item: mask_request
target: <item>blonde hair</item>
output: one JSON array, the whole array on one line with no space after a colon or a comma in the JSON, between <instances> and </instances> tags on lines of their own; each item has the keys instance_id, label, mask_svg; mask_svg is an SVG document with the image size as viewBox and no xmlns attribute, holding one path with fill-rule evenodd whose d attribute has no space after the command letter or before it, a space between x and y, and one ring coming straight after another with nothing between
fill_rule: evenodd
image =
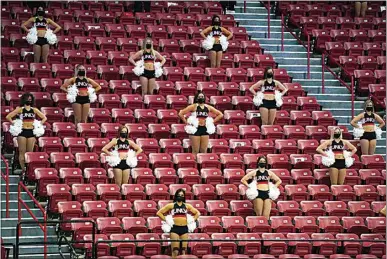
<instances>
[{"instance_id":1,"label":"blonde hair","mask_svg":"<svg viewBox=\"0 0 387 259\"><path fill-rule=\"evenodd\" d=\"M155 51L153 47L153 42L152 38L148 37L146 37L143 42L142 47L143 52L146 48L146 43L149 39L151 42L151 52L154 57L155 55Z\"/></svg>"},{"instance_id":2,"label":"blonde hair","mask_svg":"<svg viewBox=\"0 0 387 259\"><path fill-rule=\"evenodd\" d=\"M364 111L366 111L366 107L367 107L369 103L372 103L372 113L376 112L375 111L374 108L374 104L372 100L370 99L366 100L364 103L364 108L363 106Z\"/></svg>"},{"instance_id":3,"label":"blonde hair","mask_svg":"<svg viewBox=\"0 0 387 259\"><path fill-rule=\"evenodd\" d=\"M83 77L86 77L86 73L87 73L86 67L82 64L78 64L75 66L74 75L76 78L78 75L79 67L83 66L85 69L85 76Z\"/></svg>"},{"instance_id":4,"label":"blonde hair","mask_svg":"<svg viewBox=\"0 0 387 259\"><path fill-rule=\"evenodd\" d=\"M341 128L340 127L336 127L332 130L331 135L331 140L335 139L334 138L334 134L336 130L339 130L340 132L340 138L338 139L342 139L342 136L343 132Z\"/></svg>"}]
</instances>

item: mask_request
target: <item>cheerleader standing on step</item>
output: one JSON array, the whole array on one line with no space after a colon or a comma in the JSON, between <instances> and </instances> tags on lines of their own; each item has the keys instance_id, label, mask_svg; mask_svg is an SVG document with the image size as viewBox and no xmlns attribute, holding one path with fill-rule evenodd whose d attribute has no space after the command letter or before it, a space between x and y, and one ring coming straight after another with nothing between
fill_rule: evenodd
<instances>
[{"instance_id":1,"label":"cheerleader standing on step","mask_svg":"<svg viewBox=\"0 0 387 259\"><path fill-rule=\"evenodd\" d=\"M33 152L36 141L36 137L34 134L34 122L36 118L36 114L41 120L40 124L44 124L47 120L46 116L38 109L34 107L34 96L30 93L24 93L21 98L20 105L16 108L6 116L6 120L13 124L16 122L12 119L16 116L20 116L19 117L22 121L22 129L21 133L17 137L18 146L19 154L19 161L21 168L24 173L25 170L25 152Z\"/></svg>"},{"instance_id":2,"label":"cheerleader standing on step","mask_svg":"<svg viewBox=\"0 0 387 259\"><path fill-rule=\"evenodd\" d=\"M351 157L358 151L349 141L342 139L342 132L340 128L336 127L333 132L331 139L326 141L319 146L316 151L322 155L328 157L327 151L328 152L332 151L334 155L334 163L330 167L329 172L330 170L330 177L331 185L343 185L345 181L346 173L346 158L344 153L347 147L351 152Z\"/></svg>"},{"instance_id":3,"label":"cheerleader standing on step","mask_svg":"<svg viewBox=\"0 0 387 259\"><path fill-rule=\"evenodd\" d=\"M270 179L274 181L277 188L281 185L282 181L276 174L271 171L267 169L267 160L265 156L260 156L258 159L258 169L252 171L247 174L241 179L241 183L249 188L248 180L253 180L254 184L256 181L256 188L258 191L258 195L253 201L254 209L256 216L265 216L269 221L272 204L272 200L270 197L270 183L269 185Z\"/></svg>"},{"instance_id":4,"label":"cheerleader standing on step","mask_svg":"<svg viewBox=\"0 0 387 259\"><path fill-rule=\"evenodd\" d=\"M175 194L173 202L166 205L157 212L157 216L163 221L167 221L167 220L165 215L169 213L173 219L173 225L170 231L170 240L188 240L189 226L188 228L189 223L187 217L190 212L193 216L193 220L196 221L200 216L200 212L191 205L186 203L185 191L182 189L178 189ZM171 242L172 254L172 258L176 258L179 254L180 246L180 242ZM187 250L187 242L181 242L182 246L181 249L182 253L180 254L185 255Z\"/></svg>"},{"instance_id":5,"label":"cheerleader standing on step","mask_svg":"<svg viewBox=\"0 0 387 259\"><path fill-rule=\"evenodd\" d=\"M262 125L273 125L276 117L276 113L277 109L278 105L275 94L275 91L280 90L282 95L285 95L288 90L282 83L274 79L274 73L272 67L266 67L264 74L264 79L259 81L250 87L250 92L255 96L260 93L256 92L256 90L260 91L263 95L263 99L259 106L259 109L261 117Z\"/></svg>"},{"instance_id":6,"label":"cheerleader standing on step","mask_svg":"<svg viewBox=\"0 0 387 259\"><path fill-rule=\"evenodd\" d=\"M125 126L120 126L118 133L118 137L113 139L106 145L102 148L102 152L110 156L113 154L109 151L113 148L118 151L119 157L121 159L120 163L113 168L115 182L118 186L122 187L122 184L127 184L129 179L130 173L130 166L128 165L126 160L128 155L128 150L132 149L136 151L135 156L136 156L144 151L136 144L132 140L128 139L128 128Z\"/></svg>"},{"instance_id":7,"label":"cheerleader standing on step","mask_svg":"<svg viewBox=\"0 0 387 259\"><path fill-rule=\"evenodd\" d=\"M210 118L210 113L215 113L216 117L213 121L214 124L223 118L223 114L221 112L210 105L205 103L205 95L202 93L197 93L194 99L194 104L190 105L184 109L179 112L179 116L183 123L187 125L187 120L185 115L189 113L193 114L198 119L198 123L197 130L194 134L190 134L190 136L192 147L192 154L196 155L198 153L206 153L207 151L209 138L207 118Z\"/></svg>"},{"instance_id":8,"label":"cheerleader standing on step","mask_svg":"<svg viewBox=\"0 0 387 259\"><path fill-rule=\"evenodd\" d=\"M212 19L212 26L210 26L205 29L200 33L203 38L206 39L209 35L213 37L215 41L213 45L212 49L209 50L209 57L212 69L213 68L219 68L221 67L221 63L223 52L223 48L221 44L220 43L220 39L223 35L227 36L227 40L230 40L233 36L233 34L229 31L223 27L221 25L220 21L220 17L216 15L214 15Z\"/></svg>"},{"instance_id":9,"label":"cheerleader standing on step","mask_svg":"<svg viewBox=\"0 0 387 259\"><path fill-rule=\"evenodd\" d=\"M144 40L143 44L142 49L129 58L129 62L135 66L137 65L135 60L141 59L143 62L144 70L140 77L140 81L142 88L142 95L153 94L156 86L156 69L155 67L156 63L156 59L161 60L160 68L165 64L166 60L162 55L153 48L153 43L152 39L148 37Z\"/></svg>"},{"instance_id":10,"label":"cheerleader standing on step","mask_svg":"<svg viewBox=\"0 0 387 259\"><path fill-rule=\"evenodd\" d=\"M37 41L33 44L34 59L34 63L38 63L42 60L43 63L47 63L47 60L49 52L49 41L45 38L47 29L48 29L49 25L53 25L56 29L52 32L55 34L62 29L59 25L50 19L45 17L45 12L43 7L39 7L37 11L37 15L34 17L32 17L21 25L21 28L28 33L31 31L27 27L28 25L33 24L33 28L36 28L37 32Z\"/></svg>"},{"instance_id":11,"label":"cheerleader standing on step","mask_svg":"<svg viewBox=\"0 0 387 259\"><path fill-rule=\"evenodd\" d=\"M68 94L67 99L72 103L72 107L74 112L75 123L76 127L78 123L87 123L87 120L90 108L90 91L94 93L100 91L101 87L98 83L91 79L86 77L86 68L82 65L77 65L75 69L75 77L65 80L64 84L61 86L61 90L65 91ZM71 93L75 95L73 96L71 101L69 95ZM94 89L93 91L89 88ZM75 92L71 91L74 90Z\"/></svg>"},{"instance_id":12,"label":"cheerleader standing on step","mask_svg":"<svg viewBox=\"0 0 387 259\"><path fill-rule=\"evenodd\" d=\"M361 149L363 155L373 155L375 152L377 140L377 136L375 130L376 123L379 123L378 128L383 128L385 125L385 123L381 117L374 112L374 105L371 100L367 100L364 105L365 111L352 119L351 124L355 129L362 129L365 131L360 138ZM360 126L358 125L359 121L362 125Z\"/></svg>"}]
</instances>

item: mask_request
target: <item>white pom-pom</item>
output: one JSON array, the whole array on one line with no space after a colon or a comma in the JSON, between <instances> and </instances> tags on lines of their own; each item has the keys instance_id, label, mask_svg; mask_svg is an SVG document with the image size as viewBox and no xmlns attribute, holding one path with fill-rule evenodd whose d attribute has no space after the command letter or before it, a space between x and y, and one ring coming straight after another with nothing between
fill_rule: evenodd
<instances>
[{"instance_id":1,"label":"white pom-pom","mask_svg":"<svg viewBox=\"0 0 387 259\"><path fill-rule=\"evenodd\" d=\"M359 138L363 136L364 132L364 130L360 124L360 128L353 128L353 135L355 138Z\"/></svg>"},{"instance_id":2,"label":"white pom-pom","mask_svg":"<svg viewBox=\"0 0 387 259\"><path fill-rule=\"evenodd\" d=\"M254 105L258 107L262 105L263 103L264 95L262 91L260 91L254 96L253 101Z\"/></svg>"},{"instance_id":3,"label":"white pom-pom","mask_svg":"<svg viewBox=\"0 0 387 259\"><path fill-rule=\"evenodd\" d=\"M138 61L137 60L136 65L132 70L133 71L135 75L140 76L144 73L144 62L142 59Z\"/></svg>"},{"instance_id":4,"label":"white pom-pom","mask_svg":"<svg viewBox=\"0 0 387 259\"><path fill-rule=\"evenodd\" d=\"M197 132L197 128L192 125L186 125L185 128L186 133L190 135L192 135L196 133Z\"/></svg>"},{"instance_id":5,"label":"white pom-pom","mask_svg":"<svg viewBox=\"0 0 387 259\"><path fill-rule=\"evenodd\" d=\"M36 43L38 38L37 34L37 30L36 27L32 27L29 31L29 32L26 37L27 42L32 45Z\"/></svg>"},{"instance_id":6,"label":"white pom-pom","mask_svg":"<svg viewBox=\"0 0 387 259\"><path fill-rule=\"evenodd\" d=\"M173 227L174 223L174 220L172 215L168 215L164 218L166 218L166 222L169 226Z\"/></svg>"},{"instance_id":7,"label":"white pom-pom","mask_svg":"<svg viewBox=\"0 0 387 259\"><path fill-rule=\"evenodd\" d=\"M269 198L272 200L277 200L280 195L280 191L278 187L273 184L274 183L269 182Z\"/></svg>"},{"instance_id":8,"label":"white pom-pom","mask_svg":"<svg viewBox=\"0 0 387 259\"><path fill-rule=\"evenodd\" d=\"M211 117L207 117L206 119L206 123L207 133L210 134L214 134L216 131L216 126L214 124L214 119Z\"/></svg>"},{"instance_id":9,"label":"white pom-pom","mask_svg":"<svg viewBox=\"0 0 387 259\"><path fill-rule=\"evenodd\" d=\"M223 34L220 38L220 43L222 47L222 50L225 51L227 50L229 43L227 39L227 36L226 38Z\"/></svg>"},{"instance_id":10,"label":"white pom-pom","mask_svg":"<svg viewBox=\"0 0 387 259\"><path fill-rule=\"evenodd\" d=\"M57 37L53 32L51 29L47 29L46 34L45 32L45 37L50 45L53 45L57 43Z\"/></svg>"},{"instance_id":11,"label":"white pom-pom","mask_svg":"<svg viewBox=\"0 0 387 259\"><path fill-rule=\"evenodd\" d=\"M352 166L354 162L354 158L351 156L351 152L345 150L343 153L344 155L345 160L346 168L348 168Z\"/></svg>"},{"instance_id":12,"label":"white pom-pom","mask_svg":"<svg viewBox=\"0 0 387 259\"><path fill-rule=\"evenodd\" d=\"M117 150L113 150L111 153L111 155L106 157L106 162L112 167L114 167L118 165L119 163L120 165L121 160L119 156L119 154Z\"/></svg>"},{"instance_id":13,"label":"white pom-pom","mask_svg":"<svg viewBox=\"0 0 387 259\"><path fill-rule=\"evenodd\" d=\"M210 35L208 35L204 41L202 43L202 47L207 50L208 50L212 49L215 41L214 37L213 37Z\"/></svg>"},{"instance_id":14,"label":"white pom-pom","mask_svg":"<svg viewBox=\"0 0 387 259\"><path fill-rule=\"evenodd\" d=\"M280 91L276 90L275 93L276 106L279 107L281 107L283 103L282 97L282 93Z\"/></svg>"},{"instance_id":15,"label":"white pom-pom","mask_svg":"<svg viewBox=\"0 0 387 259\"><path fill-rule=\"evenodd\" d=\"M90 103L94 103L97 99L97 94L96 96L95 88L91 87L88 87L88 94L90 102Z\"/></svg>"},{"instance_id":16,"label":"white pom-pom","mask_svg":"<svg viewBox=\"0 0 387 259\"><path fill-rule=\"evenodd\" d=\"M187 216L187 225L189 233L193 233L197 227L197 225L194 218L191 214L188 213Z\"/></svg>"},{"instance_id":17,"label":"white pom-pom","mask_svg":"<svg viewBox=\"0 0 387 259\"><path fill-rule=\"evenodd\" d=\"M165 217L165 221L162 221L162 228L163 232L167 233L171 233L170 232L174 224L174 220L172 216L173 215L168 215Z\"/></svg>"},{"instance_id":18,"label":"white pom-pom","mask_svg":"<svg viewBox=\"0 0 387 259\"><path fill-rule=\"evenodd\" d=\"M382 138L382 129L376 126L375 125L375 129L376 139L379 140Z\"/></svg>"},{"instance_id":19,"label":"white pom-pom","mask_svg":"<svg viewBox=\"0 0 387 259\"><path fill-rule=\"evenodd\" d=\"M248 189L246 191L246 196L249 200L253 200L257 198L258 194L257 186L257 182L255 178L248 186Z\"/></svg>"},{"instance_id":20,"label":"white pom-pom","mask_svg":"<svg viewBox=\"0 0 387 259\"><path fill-rule=\"evenodd\" d=\"M160 62L155 62L154 66L155 68L155 77L158 78L163 75L163 70Z\"/></svg>"},{"instance_id":21,"label":"white pom-pom","mask_svg":"<svg viewBox=\"0 0 387 259\"><path fill-rule=\"evenodd\" d=\"M335 157L333 151L330 149L328 149L328 150L324 152L328 155L326 156L322 156L322 164L327 167L329 167L335 163Z\"/></svg>"},{"instance_id":22,"label":"white pom-pom","mask_svg":"<svg viewBox=\"0 0 387 259\"><path fill-rule=\"evenodd\" d=\"M196 116L195 114L191 114L191 115L187 120L187 125L185 126L185 130L187 133L188 134L193 135L191 134L195 134L199 125L199 121Z\"/></svg>"},{"instance_id":23,"label":"white pom-pom","mask_svg":"<svg viewBox=\"0 0 387 259\"><path fill-rule=\"evenodd\" d=\"M12 125L10 127L9 131L11 135L15 137L19 135L22 132L23 122L21 119L17 119L15 120L14 120Z\"/></svg>"},{"instance_id":24,"label":"white pom-pom","mask_svg":"<svg viewBox=\"0 0 387 259\"><path fill-rule=\"evenodd\" d=\"M74 103L75 102L79 92L78 89L75 84L73 85L69 87L68 87L67 91L67 95L66 96L67 100L71 103Z\"/></svg>"},{"instance_id":25,"label":"white pom-pom","mask_svg":"<svg viewBox=\"0 0 387 259\"><path fill-rule=\"evenodd\" d=\"M39 137L44 135L45 131L43 124L40 122L42 121L34 120L33 125L34 126L33 133L36 137Z\"/></svg>"},{"instance_id":26,"label":"white pom-pom","mask_svg":"<svg viewBox=\"0 0 387 259\"><path fill-rule=\"evenodd\" d=\"M133 168L137 166L138 162L137 155L136 157L136 152L134 150L130 149L129 150L127 156L126 162L129 167Z\"/></svg>"}]
</instances>

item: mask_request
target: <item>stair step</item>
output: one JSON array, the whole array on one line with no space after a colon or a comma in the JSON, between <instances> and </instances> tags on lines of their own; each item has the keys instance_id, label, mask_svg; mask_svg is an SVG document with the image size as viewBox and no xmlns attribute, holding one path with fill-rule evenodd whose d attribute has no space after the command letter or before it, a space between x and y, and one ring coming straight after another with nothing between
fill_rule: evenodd
<instances>
[{"instance_id":1,"label":"stair step","mask_svg":"<svg viewBox=\"0 0 387 259\"><path fill-rule=\"evenodd\" d=\"M265 31L256 31L252 32L249 32L252 38L268 38L268 33ZM275 31L271 31L270 34L270 38L281 40L282 35L281 37L282 32L281 31L277 32ZM285 38L287 42L288 39L294 39L293 35L289 32L284 31L284 40Z\"/></svg>"},{"instance_id":2,"label":"stair step","mask_svg":"<svg viewBox=\"0 0 387 259\"><path fill-rule=\"evenodd\" d=\"M302 58L296 57L292 58L286 57L279 57L275 58L275 60L282 68L282 66L293 65L302 65L306 66L307 64L307 58ZM321 59L319 58L311 58L310 61L310 65L319 66L321 71Z\"/></svg>"},{"instance_id":3,"label":"stair step","mask_svg":"<svg viewBox=\"0 0 387 259\"><path fill-rule=\"evenodd\" d=\"M249 12L249 10L247 10L247 12L242 14L238 13L233 14L236 21L239 18L250 19L267 19L267 13L259 13ZM273 14L269 17L274 20L275 19L275 15ZM277 20L279 20L278 18Z\"/></svg>"},{"instance_id":4,"label":"stair step","mask_svg":"<svg viewBox=\"0 0 387 259\"><path fill-rule=\"evenodd\" d=\"M267 22L268 22L266 18L262 19L261 17L260 19L254 18L250 19L246 18L241 18L237 20L239 22L239 26L242 27L258 25L258 24L261 26L267 26ZM270 20L270 25L273 26L281 26L281 20L276 19Z\"/></svg>"},{"instance_id":5,"label":"stair step","mask_svg":"<svg viewBox=\"0 0 387 259\"><path fill-rule=\"evenodd\" d=\"M40 209L36 208L30 208L30 209L34 214L34 215L39 217L43 217L43 214ZM17 218L18 216L18 211L19 210L11 208L9 212L11 218ZM30 217L30 216L29 212L25 209L24 208L20 211L22 211L22 217L26 218ZM6 213L5 208L2 208L1 215L2 218L4 218L6 217Z\"/></svg>"},{"instance_id":6,"label":"stair step","mask_svg":"<svg viewBox=\"0 0 387 259\"><path fill-rule=\"evenodd\" d=\"M37 226L28 226L24 225L22 228L22 236L43 236L43 233L40 227L36 225ZM0 223L2 223L1 236L4 237L9 237L16 236L16 227L17 219L15 222L12 226L5 226L3 221ZM55 235L55 226L47 226L47 231L48 235ZM31 220L31 218L26 218L23 220Z\"/></svg>"},{"instance_id":7,"label":"stair step","mask_svg":"<svg viewBox=\"0 0 387 259\"><path fill-rule=\"evenodd\" d=\"M325 86L325 93L336 94L344 94L348 93L348 91L345 87L339 86ZM316 94L322 94L322 91L321 86L308 86L302 85L303 89L308 92L308 95L313 96Z\"/></svg>"}]
</instances>

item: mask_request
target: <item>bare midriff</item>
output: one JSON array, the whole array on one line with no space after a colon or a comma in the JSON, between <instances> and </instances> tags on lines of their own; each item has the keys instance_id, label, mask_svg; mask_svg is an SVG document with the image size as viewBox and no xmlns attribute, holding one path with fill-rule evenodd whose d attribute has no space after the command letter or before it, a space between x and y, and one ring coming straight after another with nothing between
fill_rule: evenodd
<instances>
[{"instance_id":1,"label":"bare midriff","mask_svg":"<svg viewBox=\"0 0 387 259\"><path fill-rule=\"evenodd\" d=\"M215 40L215 44L219 44L220 42L220 36L213 36Z\"/></svg>"},{"instance_id":2,"label":"bare midriff","mask_svg":"<svg viewBox=\"0 0 387 259\"><path fill-rule=\"evenodd\" d=\"M174 224L177 226L187 226L187 220L186 215L181 215L183 216L173 216L174 220Z\"/></svg>"},{"instance_id":3,"label":"bare midriff","mask_svg":"<svg viewBox=\"0 0 387 259\"><path fill-rule=\"evenodd\" d=\"M269 185L266 183L257 183L257 187L258 191L268 191L269 189ZM266 180L265 182L267 182Z\"/></svg>"},{"instance_id":4,"label":"bare midriff","mask_svg":"<svg viewBox=\"0 0 387 259\"><path fill-rule=\"evenodd\" d=\"M150 61L146 62L145 60L144 64L144 68L147 70L154 70L154 61Z\"/></svg>"},{"instance_id":5,"label":"bare midriff","mask_svg":"<svg viewBox=\"0 0 387 259\"><path fill-rule=\"evenodd\" d=\"M376 125L373 123L366 123L362 125L363 128L365 132L374 132L375 130L374 126Z\"/></svg>"},{"instance_id":6,"label":"bare midriff","mask_svg":"<svg viewBox=\"0 0 387 259\"><path fill-rule=\"evenodd\" d=\"M45 37L46 31L48 31L44 28L38 28L37 31L37 36L40 37Z\"/></svg>"},{"instance_id":7,"label":"bare midriff","mask_svg":"<svg viewBox=\"0 0 387 259\"><path fill-rule=\"evenodd\" d=\"M204 117L198 117L199 122L199 126L205 126L206 124L206 118Z\"/></svg>"},{"instance_id":8,"label":"bare midriff","mask_svg":"<svg viewBox=\"0 0 387 259\"><path fill-rule=\"evenodd\" d=\"M33 121L27 121L23 120L23 129L33 129L34 128L33 123Z\"/></svg>"},{"instance_id":9,"label":"bare midriff","mask_svg":"<svg viewBox=\"0 0 387 259\"><path fill-rule=\"evenodd\" d=\"M126 150L120 150L118 151L120 159L122 160L127 158L127 155L128 151Z\"/></svg>"}]
</instances>

